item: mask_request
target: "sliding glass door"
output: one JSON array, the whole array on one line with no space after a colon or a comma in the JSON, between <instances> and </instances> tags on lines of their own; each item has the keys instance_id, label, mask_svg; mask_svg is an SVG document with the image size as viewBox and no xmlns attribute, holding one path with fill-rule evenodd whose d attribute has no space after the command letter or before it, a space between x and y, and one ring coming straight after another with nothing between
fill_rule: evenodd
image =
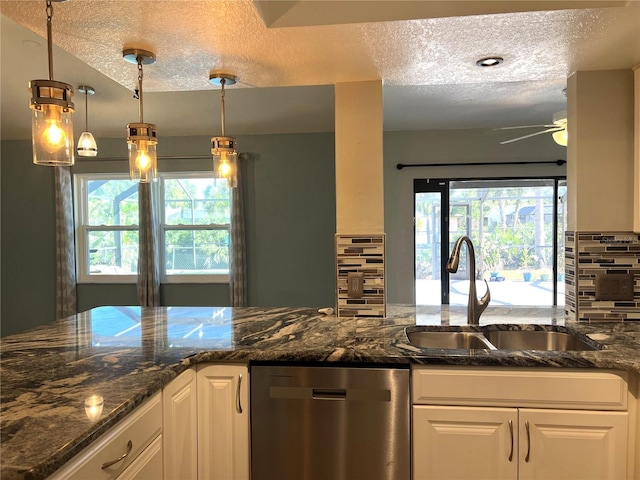
<instances>
[{"instance_id":1,"label":"sliding glass door","mask_svg":"<svg viewBox=\"0 0 640 480\"><path fill-rule=\"evenodd\" d=\"M565 214L566 182L562 179L543 179L449 180L415 180L414 185L415 211L415 253L416 305L448 304L466 305L470 274L480 282L478 289L482 295L484 287L482 280L486 280L491 290L493 305L564 305L563 261L564 253L563 245ZM445 267L447 258L456 239L462 235L468 236L474 244L476 256L475 271L471 267L465 250L457 274L447 274ZM441 245L448 246L443 252Z\"/></svg>"},{"instance_id":2,"label":"sliding glass door","mask_svg":"<svg viewBox=\"0 0 640 480\"><path fill-rule=\"evenodd\" d=\"M443 209L448 212L448 181L426 180L415 180L414 186L415 196L415 214L414 218L415 240L415 274L416 304L433 305L444 303L448 303L448 275L444 275L447 257L441 245L448 245L448 215L442 215Z\"/></svg>"}]
</instances>

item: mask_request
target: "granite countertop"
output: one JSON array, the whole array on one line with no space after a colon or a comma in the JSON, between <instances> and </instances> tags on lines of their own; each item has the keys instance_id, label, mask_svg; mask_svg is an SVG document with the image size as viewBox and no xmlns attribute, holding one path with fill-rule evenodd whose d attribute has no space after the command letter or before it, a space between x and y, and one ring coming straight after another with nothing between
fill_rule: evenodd
<instances>
[{"instance_id":1,"label":"granite countertop","mask_svg":"<svg viewBox=\"0 0 640 480\"><path fill-rule=\"evenodd\" d=\"M136 307L100 307L30 331L0 339L0 363L2 379L0 433L0 476L4 479L42 479L55 471L186 368L198 362L288 361L387 364L419 364L623 369L640 373L640 322L600 323L566 322L560 308L489 307L481 319L481 325L500 324L500 328L511 328L506 324L529 324L552 325L574 329L603 344L605 349L597 351L571 352L460 350L423 349L408 344L404 330L406 326L429 325L444 329L467 323L465 307L433 307L389 306L386 318L337 318L332 315L325 316L310 308ZM101 417L92 422L85 413L84 399L95 394L105 398ZM518 328L549 328L522 325Z\"/></svg>"}]
</instances>

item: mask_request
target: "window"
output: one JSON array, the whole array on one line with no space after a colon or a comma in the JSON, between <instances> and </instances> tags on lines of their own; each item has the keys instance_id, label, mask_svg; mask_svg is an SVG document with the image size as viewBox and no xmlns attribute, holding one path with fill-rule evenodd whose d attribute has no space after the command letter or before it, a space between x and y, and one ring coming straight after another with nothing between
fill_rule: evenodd
<instances>
[{"instance_id":1,"label":"window","mask_svg":"<svg viewBox=\"0 0 640 480\"><path fill-rule=\"evenodd\" d=\"M231 202L230 190L225 179L215 180L212 173L208 176L192 174L162 174L160 181L162 196L160 217L162 233L161 251L164 258L164 278L166 282L202 281L202 277L208 277L207 281L211 281L210 276L225 276L219 280L228 281L229 265L229 246Z\"/></svg>"},{"instance_id":2,"label":"window","mask_svg":"<svg viewBox=\"0 0 640 480\"><path fill-rule=\"evenodd\" d=\"M417 305L449 304L462 306L466 303L470 274L476 279L489 281L493 305L564 305L564 254L563 241L566 224L566 180L558 178L542 179L498 179L474 180L420 179L414 180L415 214L415 296ZM470 271L466 249L463 247L460 267L455 274L446 274L446 261L456 239L463 235L470 237L474 244L476 264L474 273ZM484 294L484 285L481 281L479 294Z\"/></svg>"},{"instance_id":3,"label":"window","mask_svg":"<svg viewBox=\"0 0 640 480\"><path fill-rule=\"evenodd\" d=\"M211 172L161 174L158 182L153 185L153 193L157 199L160 237L158 243L162 279L163 283L182 282L228 282L231 192L224 181L214 179ZM75 176L77 243L76 251L79 281L88 283L133 282L137 273L138 247L138 182L130 181L127 174L83 174Z\"/></svg>"}]
</instances>

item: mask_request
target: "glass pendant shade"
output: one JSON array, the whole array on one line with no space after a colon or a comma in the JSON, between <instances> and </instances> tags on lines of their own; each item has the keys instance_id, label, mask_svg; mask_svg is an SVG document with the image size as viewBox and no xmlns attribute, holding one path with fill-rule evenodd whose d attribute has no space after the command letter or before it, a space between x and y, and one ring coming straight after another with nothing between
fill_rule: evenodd
<instances>
[{"instance_id":1,"label":"glass pendant shade","mask_svg":"<svg viewBox=\"0 0 640 480\"><path fill-rule=\"evenodd\" d=\"M70 100L73 94L72 87L66 83L46 80L35 80L30 82L32 94L30 105L32 113L32 129L33 163L37 165L54 166L73 166L75 160L72 115L75 107Z\"/></svg>"},{"instance_id":2,"label":"glass pendant shade","mask_svg":"<svg viewBox=\"0 0 640 480\"><path fill-rule=\"evenodd\" d=\"M93 157L97 155L97 145L95 140L93 136L90 132L86 131L81 134L78 143L77 150L79 156L88 157Z\"/></svg>"},{"instance_id":3,"label":"glass pendant shade","mask_svg":"<svg viewBox=\"0 0 640 480\"><path fill-rule=\"evenodd\" d=\"M235 139L232 137L212 137L211 140L212 145L211 152L213 155L213 164L214 178L226 178L229 187L233 188L237 187L237 163L238 155L235 149Z\"/></svg>"},{"instance_id":4,"label":"glass pendant shade","mask_svg":"<svg viewBox=\"0 0 640 480\"><path fill-rule=\"evenodd\" d=\"M129 158L130 176L131 180L138 180L142 183L148 183L157 180L157 158L156 147L157 143L156 126L152 124L143 123L127 124L128 135L127 139Z\"/></svg>"},{"instance_id":5,"label":"glass pendant shade","mask_svg":"<svg viewBox=\"0 0 640 480\"><path fill-rule=\"evenodd\" d=\"M78 92L83 93L85 97L85 130L81 135L78 141L77 150L78 155L82 157L95 157L97 154L97 144L95 139L88 127L88 96L94 94L96 90L92 87L87 85L78 85Z\"/></svg>"}]
</instances>

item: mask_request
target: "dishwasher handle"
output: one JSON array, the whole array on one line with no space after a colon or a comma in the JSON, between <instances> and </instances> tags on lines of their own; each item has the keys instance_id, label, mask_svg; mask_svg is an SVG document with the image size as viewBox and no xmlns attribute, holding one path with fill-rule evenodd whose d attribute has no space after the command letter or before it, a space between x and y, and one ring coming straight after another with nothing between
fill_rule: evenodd
<instances>
[{"instance_id":1,"label":"dishwasher handle","mask_svg":"<svg viewBox=\"0 0 640 480\"><path fill-rule=\"evenodd\" d=\"M385 388L381 389L343 388L311 387L269 386L269 398L276 400L338 400L364 402L391 402L391 391Z\"/></svg>"},{"instance_id":2,"label":"dishwasher handle","mask_svg":"<svg viewBox=\"0 0 640 480\"><path fill-rule=\"evenodd\" d=\"M312 398L320 400L346 400L347 394L347 389L330 389L312 388Z\"/></svg>"}]
</instances>

